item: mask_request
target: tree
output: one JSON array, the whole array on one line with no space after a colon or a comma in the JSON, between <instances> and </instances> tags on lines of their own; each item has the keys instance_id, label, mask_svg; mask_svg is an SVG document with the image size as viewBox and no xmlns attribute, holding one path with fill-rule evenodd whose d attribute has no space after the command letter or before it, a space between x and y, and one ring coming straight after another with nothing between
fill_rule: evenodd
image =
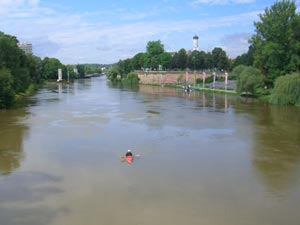
<instances>
[{"instance_id":1,"label":"tree","mask_svg":"<svg viewBox=\"0 0 300 225\"><path fill-rule=\"evenodd\" d=\"M256 91L263 86L263 77L259 70L253 67L249 66L244 69L239 76L239 78L237 81L237 92L240 93L247 92L245 93L250 94L254 95L258 92Z\"/></svg>"},{"instance_id":2,"label":"tree","mask_svg":"<svg viewBox=\"0 0 300 225\"><path fill-rule=\"evenodd\" d=\"M217 47L215 48L214 48L212 52L213 66L218 69L221 70L228 70L229 65L229 61L225 51L221 48Z\"/></svg>"},{"instance_id":3,"label":"tree","mask_svg":"<svg viewBox=\"0 0 300 225\"><path fill-rule=\"evenodd\" d=\"M43 70L42 66L42 62L41 58L38 57L31 54L27 55L27 66L29 70L29 72L32 82L38 84L42 82L42 74Z\"/></svg>"},{"instance_id":4,"label":"tree","mask_svg":"<svg viewBox=\"0 0 300 225\"><path fill-rule=\"evenodd\" d=\"M86 77L85 76L85 65L81 64L79 64L75 67L77 67L79 77L82 78Z\"/></svg>"},{"instance_id":5,"label":"tree","mask_svg":"<svg viewBox=\"0 0 300 225\"><path fill-rule=\"evenodd\" d=\"M125 60L119 60L119 62L117 64L118 69L119 73L120 74L122 78L127 77L125 76L133 70L132 61L131 59L127 59Z\"/></svg>"},{"instance_id":6,"label":"tree","mask_svg":"<svg viewBox=\"0 0 300 225\"><path fill-rule=\"evenodd\" d=\"M178 57L177 65L178 67L176 68L183 70L187 67L187 55L186 50L182 48L182 49L179 50L177 57Z\"/></svg>"},{"instance_id":7,"label":"tree","mask_svg":"<svg viewBox=\"0 0 300 225\"><path fill-rule=\"evenodd\" d=\"M152 57L157 56L163 53L164 51L164 46L161 42L160 40L156 41L149 41L147 44L146 49L148 54Z\"/></svg>"},{"instance_id":8,"label":"tree","mask_svg":"<svg viewBox=\"0 0 300 225\"><path fill-rule=\"evenodd\" d=\"M236 57L236 59L234 61L232 66L233 68L239 65L252 66L253 64L254 58L253 60L254 50L255 52L253 45L251 45L248 50L248 52Z\"/></svg>"},{"instance_id":9,"label":"tree","mask_svg":"<svg viewBox=\"0 0 300 225\"><path fill-rule=\"evenodd\" d=\"M113 67L109 70L107 75L109 80L113 82L117 82L118 80L118 76L120 76L118 70L116 66Z\"/></svg>"},{"instance_id":10,"label":"tree","mask_svg":"<svg viewBox=\"0 0 300 225\"><path fill-rule=\"evenodd\" d=\"M159 63L163 68L164 69L170 69L171 67L172 55L169 53L165 52L159 55Z\"/></svg>"},{"instance_id":11,"label":"tree","mask_svg":"<svg viewBox=\"0 0 300 225\"><path fill-rule=\"evenodd\" d=\"M58 69L61 68L62 70L63 66L59 60L55 58L51 58L45 57L42 62L43 68L43 79L47 80L48 79L57 79L58 75ZM78 69L78 66L77 67ZM78 70L79 72L79 69Z\"/></svg>"},{"instance_id":12,"label":"tree","mask_svg":"<svg viewBox=\"0 0 300 225\"><path fill-rule=\"evenodd\" d=\"M14 100L15 93L13 89L13 78L9 69L3 68L1 69L0 70L0 108L5 108L10 106L13 104Z\"/></svg>"},{"instance_id":13,"label":"tree","mask_svg":"<svg viewBox=\"0 0 300 225\"><path fill-rule=\"evenodd\" d=\"M135 72L131 72L127 74L125 79L124 79L121 81L127 84L134 85L135 85L139 83L139 79L138 74L134 73Z\"/></svg>"},{"instance_id":14,"label":"tree","mask_svg":"<svg viewBox=\"0 0 300 225\"><path fill-rule=\"evenodd\" d=\"M256 30L256 34L252 36L250 41L255 48L254 59L254 65L260 69L265 77L265 83L272 86L275 80L279 76L287 74L293 71L299 71L300 67L300 15L296 13L296 6L295 1L283 0L277 2L269 8L266 8L264 13L259 15L260 21L254 23Z\"/></svg>"},{"instance_id":15,"label":"tree","mask_svg":"<svg viewBox=\"0 0 300 225\"><path fill-rule=\"evenodd\" d=\"M208 69L212 69L214 66L213 58L212 53L208 52L205 57L205 68Z\"/></svg>"},{"instance_id":16,"label":"tree","mask_svg":"<svg viewBox=\"0 0 300 225\"><path fill-rule=\"evenodd\" d=\"M144 67L144 54L146 53L137 53L132 59L132 65L134 69L139 70L143 67Z\"/></svg>"},{"instance_id":17,"label":"tree","mask_svg":"<svg viewBox=\"0 0 300 225\"><path fill-rule=\"evenodd\" d=\"M196 70L203 69L205 68L205 61L206 53L203 51L194 51L188 56L188 60L187 65L190 69Z\"/></svg>"},{"instance_id":18,"label":"tree","mask_svg":"<svg viewBox=\"0 0 300 225\"><path fill-rule=\"evenodd\" d=\"M294 73L294 74L282 76L276 79L274 88L270 98L270 102L274 104L289 105L291 105L300 104L300 74L298 73Z\"/></svg>"}]
</instances>

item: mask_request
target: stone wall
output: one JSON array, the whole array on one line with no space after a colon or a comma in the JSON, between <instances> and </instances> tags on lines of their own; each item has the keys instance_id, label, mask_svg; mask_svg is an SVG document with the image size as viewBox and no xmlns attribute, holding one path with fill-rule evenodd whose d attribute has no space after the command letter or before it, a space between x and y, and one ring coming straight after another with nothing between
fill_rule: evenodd
<instances>
[{"instance_id":1,"label":"stone wall","mask_svg":"<svg viewBox=\"0 0 300 225\"><path fill-rule=\"evenodd\" d=\"M181 72L173 71L153 71L149 72L141 71L136 71L140 80L141 85L142 84L168 84L189 83L195 83L195 80L199 78L203 79L203 75L202 72L191 72L179 71ZM208 77L212 75L209 73L206 73L207 78Z\"/></svg>"}]
</instances>

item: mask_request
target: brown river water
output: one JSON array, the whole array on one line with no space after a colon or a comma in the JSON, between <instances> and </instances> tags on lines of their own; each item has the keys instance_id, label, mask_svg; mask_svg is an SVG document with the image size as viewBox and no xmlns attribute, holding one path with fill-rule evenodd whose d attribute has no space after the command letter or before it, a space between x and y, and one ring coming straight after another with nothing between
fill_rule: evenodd
<instances>
[{"instance_id":1,"label":"brown river water","mask_svg":"<svg viewBox=\"0 0 300 225\"><path fill-rule=\"evenodd\" d=\"M247 99L229 95L194 92L187 94L178 89L164 87L142 86L137 88L113 87L103 77L77 81L71 84L55 84L42 88L32 97L26 107L10 110L0 111L0 225L199 225L300 225L300 107L270 106ZM126 153L127 149L138 155L130 165L119 156Z\"/></svg>"}]
</instances>

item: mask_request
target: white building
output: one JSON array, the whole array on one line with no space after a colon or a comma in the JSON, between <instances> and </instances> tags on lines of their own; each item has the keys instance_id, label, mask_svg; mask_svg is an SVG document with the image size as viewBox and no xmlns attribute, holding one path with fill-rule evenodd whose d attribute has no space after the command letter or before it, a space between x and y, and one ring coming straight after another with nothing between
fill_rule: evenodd
<instances>
[{"instance_id":1,"label":"white building","mask_svg":"<svg viewBox=\"0 0 300 225\"><path fill-rule=\"evenodd\" d=\"M19 48L23 50L26 54L32 54L32 45L31 43L19 42L18 45Z\"/></svg>"},{"instance_id":2,"label":"white building","mask_svg":"<svg viewBox=\"0 0 300 225\"><path fill-rule=\"evenodd\" d=\"M61 82L62 80L62 70L60 67L58 70L58 77L57 82Z\"/></svg>"},{"instance_id":3,"label":"white building","mask_svg":"<svg viewBox=\"0 0 300 225\"><path fill-rule=\"evenodd\" d=\"M193 51L196 50L198 51L198 40L199 38L196 34L193 38Z\"/></svg>"}]
</instances>

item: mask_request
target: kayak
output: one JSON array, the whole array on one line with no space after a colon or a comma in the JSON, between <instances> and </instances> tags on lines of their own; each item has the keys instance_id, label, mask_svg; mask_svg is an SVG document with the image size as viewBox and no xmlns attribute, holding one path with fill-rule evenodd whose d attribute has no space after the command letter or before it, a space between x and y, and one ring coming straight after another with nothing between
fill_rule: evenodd
<instances>
[{"instance_id":1,"label":"kayak","mask_svg":"<svg viewBox=\"0 0 300 225\"><path fill-rule=\"evenodd\" d=\"M133 156L126 156L126 159L128 163L132 163L133 161Z\"/></svg>"}]
</instances>

